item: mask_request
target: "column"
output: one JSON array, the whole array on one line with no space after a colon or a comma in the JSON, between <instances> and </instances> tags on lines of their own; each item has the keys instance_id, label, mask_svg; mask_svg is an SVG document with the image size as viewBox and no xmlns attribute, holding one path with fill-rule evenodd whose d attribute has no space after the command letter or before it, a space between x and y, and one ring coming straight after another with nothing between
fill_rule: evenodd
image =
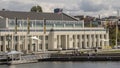
<instances>
[{"instance_id":1,"label":"column","mask_svg":"<svg viewBox=\"0 0 120 68\"><path fill-rule=\"evenodd\" d=\"M93 47L96 47L96 34L94 34L93 37Z\"/></svg>"},{"instance_id":2,"label":"column","mask_svg":"<svg viewBox=\"0 0 120 68\"><path fill-rule=\"evenodd\" d=\"M106 36L106 45L109 46L109 33L107 33Z\"/></svg>"},{"instance_id":3,"label":"column","mask_svg":"<svg viewBox=\"0 0 120 68\"><path fill-rule=\"evenodd\" d=\"M32 44L33 42L31 38L29 42L30 42L30 52L32 52L33 51L32 46Z\"/></svg>"},{"instance_id":4,"label":"column","mask_svg":"<svg viewBox=\"0 0 120 68\"><path fill-rule=\"evenodd\" d=\"M67 49L67 35L65 35L65 49Z\"/></svg>"},{"instance_id":5,"label":"column","mask_svg":"<svg viewBox=\"0 0 120 68\"><path fill-rule=\"evenodd\" d=\"M100 42L101 38L100 40L100 34L96 35L98 36L97 40L98 39L97 41L98 43L98 47L102 47L100 46Z\"/></svg>"},{"instance_id":6,"label":"column","mask_svg":"<svg viewBox=\"0 0 120 68\"><path fill-rule=\"evenodd\" d=\"M79 35L79 48L82 49L82 35Z\"/></svg>"},{"instance_id":7,"label":"column","mask_svg":"<svg viewBox=\"0 0 120 68\"><path fill-rule=\"evenodd\" d=\"M84 35L84 47L86 50L87 46L87 37L86 36L88 35Z\"/></svg>"},{"instance_id":8,"label":"column","mask_svg":"<svg viewBox=\"0 0 120 68\"><path fill-rule=\"evenodd\" d=\"M37 50L38 52L40 47L39 46L40 38L37 42ZM39 34L38 37L36 38L39 38Z\"/></svg>"},{"instance_id":9,"label":"column","mask_svg":"<svg viewBox=\"0 0 120 68\"><path fill-rule=\"evenodd\" d=\"M61 50L62 49L61 46L61 37L62 36L58 35L58 49Z\"/></svg>"},{"instance_id":10,"label":"column","mask_svg":"<svg viewBox=\"0 0 120 68\"><path fill-rule=\"evenodd\" d=\"M38 50L38 40L35 40L36 44L35 49L36 53ZM37 38L39 37L37 36L36 36Z\"/></svg>"},{"instance_id":11,"label":"column","mask_svg":"<svg viewBox=\"0 0 120 68\"><path fill-rule=\"evenodd\" d=\"M20 35L18 35L18 51L21 51L20 44L21 40L20 42Z\"/></svg>"},{"instance_id":12,"label":"column","mask_svg":"<svg viewBox=\"0 0 120 68\"><path fill-rule=\"evenodd\" d=\"M0 53L1 51L1 44L0 46Z\"/></svg>"},{"instance_id":13,"label":"column","mask_svg":"<svg viewBox=\"0 0 120 68\"><path fill-rule=\"evenodd\" d=\"M4 40L3 51L6 52L6 35L4 35Z\"/></svg>"},{"instance_id":14,"label":"column","mask_svg":"<svg viewBox=\"0 0 120 68\"><path fill-rule=\"evenodd\" d=\"M42 50L44 53L46 49L44 48L46 48L45 45L46 47L45 36L47 35L43 34L43 41L42 46Z\"/></svg>"},{"instance_id":15,"label":"column","mask_svg":"<svg viewBox=\"0 0 120 68\"><path fill-rule=\"evenodd\" d=\"M89 48L92 48L92 42L91 33L89 36L89 41L88 42L90 43L88 44Z\"/></svg>"},{"instance_id":16,"label":"column","mask_svg":"<svg viewBox=\"0 0 120 68\"><path fill-rule=\"evenodd\" d=\"M24 44L25 42L24 49L27 54L28 50L28 39L26 34L25 36L25 40Z\"/></svg>"},{"instance_id":17,"label":"column","mask_svg":"<svg viewBox=\"0 0 120 68\"><path fill-rule=\"evenodd\" d=\"M68 44L69 42L68 47L69 49L73 48L73 38L72 40L73 36L74 35L69 35Z\"/></svg>"},{"instance_id":18,"label":"column","mask_svg":"<svg viewBox=\"0 0 120 68\"><path fill-rule=\"evenodd\" d=\"M12 45L11 44L11 49L14 50L14 40L13 36L15 35L12 35L11 43Z\"/></svg>"},{"instance_id":19,"label":"column","mask_svg":"<svg viewBox=\"0 0 120 68\"><path fill-rule=\"evenodd\" d=\"M104 48L104 34L102 34L102 48Z\"/></svg>"},{"instance_id":20,"label":"column","mask_svg":"<svg viewBox=\"0 0 120 68\"><path fill-rule=\"evenodd\" d=\"M78 49L77 42L77 35L74 35L74 49Z\"/></svg>"}]
</instances>

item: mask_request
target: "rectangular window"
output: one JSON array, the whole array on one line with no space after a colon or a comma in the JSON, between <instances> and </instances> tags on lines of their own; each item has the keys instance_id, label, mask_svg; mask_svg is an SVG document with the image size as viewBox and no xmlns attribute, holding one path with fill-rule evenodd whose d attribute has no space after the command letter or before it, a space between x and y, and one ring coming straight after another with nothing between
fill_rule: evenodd
<instances>
[{"instance_id":1,"label":"rectangular window","mask_svg":"<svg viewBox=\"0 0 120 68\"><path fill-rule=\"evenodd\" d=\"M82 39L84 39L84 35L82 35Z\"/></svg>"},{"instance_id":2,"label":"rectangular window","mask_svg":"<svg viewBox=\"0 0 120 68\"><path fill-rule=\"evenodd\" d=\"M48 40L48 36L47 37L46 35L45 40Z\"/></svg>"},{"instance_id":3,"label":"rectangular window","mask_svg":"<svg viewBox=\"0 0 120 68\"><path fill-rule=\"evenodd\" d=\"M18 36L14 36L14 41L18 41Z\"/></svg>"},{"instance_id":4,"label":"rectangular window","mask_svg":"<svg viewBox=\"0 0 120 68\"><path fill-rule=\"evenodd\" d=\"M4 39L3 35L2 37L1 35L0 40L3 41Z\"/></svg>"},{"instance_id":5,"label":"rectangular window","mask_svg":"<svg viewBox=\"0 0 120 68\"><path fill-rule=\"evenodd\" d=\"M75 27L82 27L82 24L75 24Z\"/></svg>"},{"instance_id":6,"label":"rectangular window","mask_svg":"<svg viewBox=\"0 0 120 68\"><path fill-rule=\"evenodd\" d=\"M73 24L65 24L67 28L68 27L73 27Z\"/></svg>"},{"instance_id":7,"label":"rectangular window","mask_svg":"<svg viewBox=\"0 0 120 68\"><path fill-rule=\"evenodd\" d=\"M46 27L50 28L48 27L53 27L53 24L46 24Z\"/></svg>"},{"instance_id":8,"label":"rectangular window","mask_svg":"<svg viewBox=\"0 0 120 68\"><path fill-rule=\"evenodd\" d=\"M43 36L39 36L39 39L42 40L43 40Z\"/></svg>"},{"instance_id":9,"label":"rectangular window","mask_svg":"<svg viewBox=\"0 0 120 68\"><path fill-rule=\"evenodd\" d=\"M97 37L99 36L95 35L97 39Z\"/></svg>"},{"instance_id":10,"label":"rectangular window","mask_svg":"<svg viewBox=\"0 0 120 68\"><path fill-rule=\"evenodd\" d=\"M58 27L64 27L64 24L55 24L57 28Z\"/></svg>"},{"instance_id":11,"label":"rectangular window","mask_svg":"<svg viewBox=\"0 0 120 68\"><path fill-rule=\"evenodd\" d=\"M89 35L87 35L87 40L89 37Z\"/></svg>"},{"instance_id":12,"label":"rectangular window","mask_svg":"<svg viewBox=\"0 0 120 68\"><path fill-rule=\"evenodd\" d=\"M73 41L73 46L74 48L75 44Z\"/></svg>"},{"instance_id":13,"label":"rectangular window","mask_svg":"<svg viewBox=\"0 0 120 68\"><path fill-rule=\"evenodd\" d=\"M102 36L100 33L100 38L101 40Z\"/></svg>"},{"instance_id":14,"label":"rectangular window","mask_svg":"<svg viewBox=\"0 0 120 68\"><path fill-rule=\"evenodd\" d=\"M48 43L46 43L46 49L48 49Z\"/></svg>"},{"instance_id":15,"label":"rectangular window","mask_svg":"<svg viewBox=\"0 0 120 68\"><path fill-rule=\"evenodd\" d=\"M79 45L80 45L78 41L77 46L80 47Z\"/></svg>"},{"instance_id":16,"label":"rectangular window","mask_svg":"<svg viewBox=\"0 0 120 68\"><path fill-rule=\"evenodd\" d=\"M23 26L26 27L27 25L27 21L25 19L23 22Z\"/></svg>"},{"instance_id":17,"label":"rectangular window","mask_svg":"<svg viewBox=\"0 0 120 68\"><path fill-rule=\"evenodd\" d=\"M77 35L77 39L79 39L80 35Z\"/></svg>"},{"instance_id":18,"label":"rectangular window","mask_svg":"<svg viewBox=\"0 0 120 68\"><path fill-rule=\"evenodd\" d=\"M42 49L42 44L39 44L39 49Z\"/></svg>"},{"instance_id":19,"label":"rectangular window","mask_svg":"<svg viewBox=\"0 0 120 68\"><path fill-rule=\"evenodd\" d=\"M11 19L8 21L8 26L10 27L14 27L15 25L15 21Z\"/></svg>"},{"instance_id":20,"label":"rectangular window","mask_svg":"<svg viewBox=\"0 0 120 68\"><path fill-rule=\"evenodd\" d=\"M75 39L75 35L73 35L73 39Z\"/></svg>"},{"instance_id":21,"label":"rectangular window","mask_svg":"<svg viewBox=\"0 0 120 68\"><path fill-rule=\"evenodd\" d=\"M25 36L20 36L20 40L22 40L22 42L25 38Z\"/></svg>"},{"instance_id":22,"label":"rectangular window","mask_svg":"<svg viewBox=\"0 0 120 68\"><path fill-rule=\"evenodd\" d=\"M89 42L87 42L87 47L89 47Z\"/></svg>"},{"instance_id":23,"label":"rectangular window","mask_svg":"<svg viewBox=\"0 0 120 68\"><path fill-rule=\"evenodd\" d=\"M36 27L40 27L41 25L40 21L38 19L35 24L36 24Z\"/></svg>"},{"instance_id":24,"label":"rectangular window","mask_svg":"<svg viewBox=\"0 0 120 68\"><path fill-rule=\"evenodd\" d=\"M106 34L104 34L104 38L106 39Z\"/></svg>"}]
</instances>

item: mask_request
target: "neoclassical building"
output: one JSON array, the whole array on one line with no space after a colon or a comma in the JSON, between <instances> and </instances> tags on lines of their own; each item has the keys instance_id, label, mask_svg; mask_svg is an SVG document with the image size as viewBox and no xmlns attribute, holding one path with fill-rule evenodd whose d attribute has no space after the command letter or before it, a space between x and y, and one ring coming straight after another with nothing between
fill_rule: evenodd
<instances>
[{"instance_id":1,"label":"neoclassical building","mask_svg":"<svg viewBox=\"0 0 120 68\"><path fill-rule=\"evenodd\" d=\"M105 46L109 46L109 32L104 28L100 27L92 28L93 27L89 28L84 27L84 22L82 21L80 21L70 16L63 13L59 14L55 13L43 13L29 12L25 12L7 11L0 11L0 52L5 52L10 50L25 51L28 53L33 52L45 51L50 50L60 50L85 49L89 49L97 47L101 47L102 48Z\"/></svg>"}]
</instances>

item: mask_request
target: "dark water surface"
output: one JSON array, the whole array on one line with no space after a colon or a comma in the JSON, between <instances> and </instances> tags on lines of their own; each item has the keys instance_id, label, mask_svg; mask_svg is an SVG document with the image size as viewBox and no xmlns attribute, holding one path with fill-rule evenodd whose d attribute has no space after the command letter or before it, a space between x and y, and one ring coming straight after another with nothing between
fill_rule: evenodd
<instances>
[{"instance_id":1,"label":"dark water surface","mask_svg":"<svg viewBox=\"0 0 120 68\"><path fill-rule=\"evenodd\" d=\"M118 62L102 61L104 62L92 62L94 61L89 62L85 61L87 62L43 62L35 63L25 64L13 65L7 66L9 65L0 65L0 68L120 68L120 61Z\"/></svg>"}]
</instances>

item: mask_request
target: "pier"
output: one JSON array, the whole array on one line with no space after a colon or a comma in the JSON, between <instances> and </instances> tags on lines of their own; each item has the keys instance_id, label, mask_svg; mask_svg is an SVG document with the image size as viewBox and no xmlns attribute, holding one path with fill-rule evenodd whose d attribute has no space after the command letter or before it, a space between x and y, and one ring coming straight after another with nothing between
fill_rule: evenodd
<instances>
[{"instance_id":1,"label":"pier","mask_svg":"<svg viewBox=\"0 0 120 68\"><path fill-rule=\"evenodd\" d=\"M120 61L120 53L118 52L110 52L112 51L106 52L102 51L94 52L90 51L92 52L86 51L83 52L79 51L60 51L62 52L55 51L51 52L51 51L47 53L42 53L28 54L24 54L19 57L9 57L8 59L8 56L1 55L0 58L0 64L8 64L6 65L16 64L31 63L33 63L45 61Z\"/></svg>"},{"instance_id":2,"label":"pier","mask_svg":"<svg viewBox=\"0 0 120 68\"><path fill-rule=\"evenodd\" d=\"M20 56L22 57L18 60L9 61L7 64L16 64L29 63L34 63L39 61L37 60L41 60L42 58L42 60L50 58L50 54L37 54L35 55L30 55Z\"/></svg>"}]
</instances>

